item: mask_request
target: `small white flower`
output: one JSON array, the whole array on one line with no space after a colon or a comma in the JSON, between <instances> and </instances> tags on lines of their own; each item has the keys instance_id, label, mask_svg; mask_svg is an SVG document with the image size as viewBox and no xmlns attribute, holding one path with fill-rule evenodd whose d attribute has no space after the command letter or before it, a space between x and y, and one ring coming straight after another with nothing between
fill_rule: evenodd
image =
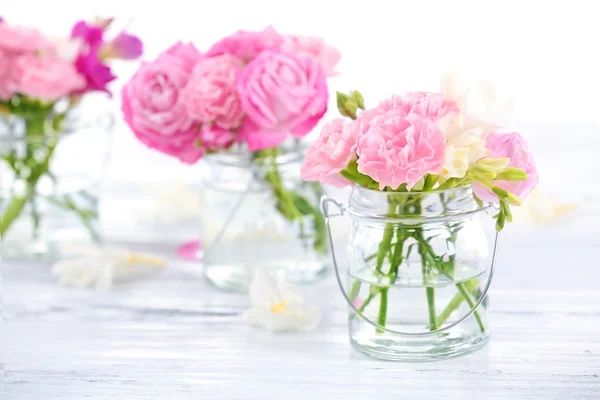
<instances>
[{"instance_id":1,"label":"small white flower","mask_svg":"<svg viewBox=\"0 0 600 400\"><path fill-rule=\"evenodd\" d=\"M121 281L133 279L159 267L165 267L165 262L164 258L132 253L124 250L109 250L90 245L65 247L63 251L69 258L58 262L53 265L52 274L59 277L59 284L63 286L84 287L94 287L99 290L107 290L111 288L114 281Z\"/></svg>"},{"instance_id":2,"label":"small white flower","mask_svg":"<svg viewBox=\"0 0 600 400\"><path fill-rule=\"evenodd\" d=\"M250 287L250 299L252 308L244 312L243 317L250 324L278 332L295 330L306 331L315 330L321 319L321 313L316 307L305 304L303 298L294 286L282 280L277 280L262 268L256 268Z\"/></svg>"},{"instance_id":3,"label":"small white flower","mask_svg":"<svg viewBox=\"0 0 600 400\"><path fill-rule=\"evenodd\" d=\"M495 90L492 84L486 81L481 81L470 87L466 85L460 75L453 73L447 73L442 77L441 90L445 99L456 103L460 111L458 115L449 117L437 124L446 133L447 143L445 158L440 174L439 182L441 183L450 178L460 178L464 177L469 166L489 154L485 141L486 136L495 130L510 125L512 110L512 102L500 103L497 99Z\"/></svg>"},{"instance_id":4,"label":"small white flower","mask_svg":"<svg viewBox=\"0 0 600 400\"><path fill-rule=\"evenodd\" d=\"M489 151L486 147L486 143L481 134L477 129L472 129L461 134L453 136L448 139L448 145L445 152L445 158L441 169L439 182L441 183L450 178L460 178L464 177L469 166L473 164L478 160L488 155Z\"/></svg>"},{"instance_id":5,"label":"small white flower","mask_svg":"<svg viewBox=\"0 0 600 400\"><path fill-rule=\"evenodd\" d=\"M480 81L471 86L467 86L464 82L461 76L455 73L447 73L443 75L441 83L441 90L446 100L455 102L460 109L460 113L456 119L450 123L449 134L454 135L475 129L485 137L495 129L509 126L511 124L513 107L512 101L503 102L499 102L497 98L494 86L489 81Z\"/></svg>"},{"instance_id":6,"label":"small white flower","mask_svg":"<svg viewBox=\"0 0 600 400\"><path fill-rule=\"evenodd\" d=\"M554 223L571 214L577 210L577 204L573 203L564 203L549 193L544 192L538 188L534 188L522 206L518 207L512 207L512 211L515 222L520 223L537 225L550 224Z\"/></svg>"}]
</instances>

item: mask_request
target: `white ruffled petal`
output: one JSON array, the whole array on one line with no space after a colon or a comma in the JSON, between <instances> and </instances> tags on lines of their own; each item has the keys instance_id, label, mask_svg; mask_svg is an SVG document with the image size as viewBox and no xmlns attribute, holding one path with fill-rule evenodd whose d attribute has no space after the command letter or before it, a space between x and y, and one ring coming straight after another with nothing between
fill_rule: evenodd
<instances>
[{"instance_id":1,"label":"white ruffled petal","mask_svg":"<svg viewBox=\"0 0 600 400\"><path fill-rule=\"evenodd\" d=\"M156 268L164 266L165 262L162 258L135 254L123 251L110 251L93 246L81 247L72 247L72 258L55 263L52 269L52 274L59 277L59 284L64 286L81 287L94 287L99 290L109 290L115 281L121 281L134 278L143 275Z\"/></svg>"},{"instance_id":2,"label":"white ruffled petal","mask_svg":"<svg viewBox=\"0 0 600 400\"><path fill-rule=\"evenodd\" d=\"M282 280L278 280L262 268L257 268L252 282L250 286L250 300L253 307L242 314L243 318L250 324L277 332L298 330L305 331L315 329L321 319L321 312L315 307L306 305L303 298L296 287Z\"/></svg>"}]
</instances>

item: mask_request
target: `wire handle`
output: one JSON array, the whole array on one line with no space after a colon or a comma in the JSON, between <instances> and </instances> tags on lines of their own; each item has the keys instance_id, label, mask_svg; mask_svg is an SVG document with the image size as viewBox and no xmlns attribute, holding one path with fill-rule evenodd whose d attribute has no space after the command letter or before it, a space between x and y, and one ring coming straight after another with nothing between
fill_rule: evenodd
<instances>
[{"instance_id":1,"label":"wire handle","mask_svg":"<svg viewBox=\"0 0 600 400\"><path fill-rule=\"evenodd\" d=\"M496 232L489 275L485 286L479 299L467 314L456 321L446 326L441 327L432 331L422 332L406 332L393 330L382 326L363 315L355 306L345 290L340 274L336 258L334 246L330 225L330 218L334 217L343 216L345 208L340 203L326 196L322 196L320 203L321 212L323 213L328 233L328 237L333 261L334 268L338 285L347 303L356 314L365 321L379 330L403 336L419 337L432 335L437 333L446 331L458 325L471 316L482 303L487 295L494 274L500 233ZM339 212L334 214L329 213L329 203L333 203L338 208Z\"/></svg>"}]
</instances>

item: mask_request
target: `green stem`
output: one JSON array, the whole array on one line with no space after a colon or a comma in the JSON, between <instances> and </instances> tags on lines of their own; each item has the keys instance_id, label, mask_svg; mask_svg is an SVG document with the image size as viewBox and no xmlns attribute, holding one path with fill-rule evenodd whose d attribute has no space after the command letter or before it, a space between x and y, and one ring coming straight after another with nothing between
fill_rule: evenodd
<instances>
[{"instance_id":1,"label":"green stem","mask_svg":"<svg viewBox=\"0 0 600 400\"><path fill-rule=\"evenodd\" d=\"M429 328L431 332L438 329L436 318L435 303L435 289L432 287L426 287L426 294L428 307L429 323Z\"/></svg>"},{"instance_id":2,"label":"green stem","mask_svg":"<svg viewBox=\"0 0 600 400\"><path fill-rule=\"evenodd\" d=\"M378 249L376 264L376 272L382 274L383 263L387 254L389 253L394 232L394 227L393 223L386 223L384 230L382 241L380 243ZM378 318L378 324L384 327L387 319L387 312L388 288L384 288L380 290L381 294L380 304ZM394 216L396 211L396 203L390 202L388 206L388 217ZM394 273L391 265L389 273ZM378 329L376 333L383 333L383 331Z\"/></svg>"},{"instance_id":3,"label":"green stem","mask_svg":"<svg viewBox=\"0 0 600 400\"><path fill-rule=\"evenodd\" d=\"M464 295L460 292L456 293L448 304L437 317L436 319L438 327L443 325L451 315L455 311L456 311L465 300ZM473 293L477 289L479 282L477 279L473 279L464 283L465 285L469 293Z\"/></svg>"},{"instance_id":4,"label":"green stem","mask_svg":"<svg viewBox=\"0 0 600 400\"><path fill-rule=\"evenodd\" d=\"M366 308L371 302L380 292L379 289L378 291L370 293L368 296L358 309L358 314L362 314ZM349 319L352 320L355 318L356 314L352 313Z\"/></svg>"},{"instance_id":5,"label":"green stem","mask_svg":"<svg viewBox=\"0 0 600 400\"><path fill-rule=\"evenodd\" d=\"M389 252L394 231L394 227L393 223L386 223L383 235L382 240L379 244L376 263L376 271L381 274L384 261L387 253ZM395 215L396 209L396 203L390 202L388 206L388 216L390 217Z\"/></svg>"},{"instance_id":6,"label":"green stem","mask_svg":"<svg viewBox=\"0 0 600 400\"><path fill-rule=\"evenodd\" d=\"M297 221L302 228L305 220L304 217L311 217L314 225L313 249L320 254L326 253L327 249L327 233L324 218L318 208L314 206L303 196L297 192L288 190L285 186L282 178L278 170L276 162L279 152L278 148L272 148L254 152L253 157L257 164L266 167L266 171L264 175L265 182L268 183L272 190L276 200L276 207L283 217L291 222ZM313 190L318 197L322 194L322 190L320 186L311 185Z\"/></svg>"},{"instance_id":7,"label":"green stem","mask_svg":"<svg viewBox=\"0 0 600 400\"><path fill-rule=\"evenodd\" d=\"M73 212L78 216L81 222L88 231L92 240L98 243L101 239L97 231L93 225L93 220L97 218L97 214L95 210L83 209L77 206L74 200L68 195L63 195L63 200L62 201L56 198L46 198L50 203L58 207L60 207Z\"/></svg>"},{"instance_id":8,"label":"green stem","mask_svg":"<svg viewBox=\"0 0 600 400\"><path fill-rule=\"evenodd\" d=\"M42 161L33 168L31 173L27 179L27 190L28 194L24 196L14 196L10 201L4 213L0 218L0 237L3 237L7 232L14 220L21 214L29 196L34 189L42 175L48 172L49 163L55 148L55 145L48 147L46 155Z\"/></svg>"},{"instance_id":9,"label":"green stem","mask_svg":"<svg viewBox=\"0 0 600 400\"><path fill-rule=\"evenodd\" d=\"M388 294L388 288L386 287L387 288L382 288L380 292L381 293L379 313L378 316L378 325L385 327L386 325L387 314ZM377 333L383 333L384 331L380 329L377 329Z\"/></svg>"},{"instance_id":10,"label":"green stem","mask_svg":"<svg viewBox=\"0 0 600 400\"><path fill-rule=\"evenodd\" d=\"M14 196L10 201L3 214L0 218L0 238L4 237L9 228L14 220L19 216L23 209L27 201L27 196L17 197L19 196Z\"/></svg>"},{"instance_id":11,"label":"green stem","mask_svg":"<svg viewBox=\"0 0 600 400\"><path fill-rule=\"evenodd\" d=\"M361 281L360 280L356 280L352 285L349 295L350 299L353 301L355 300L359 293L361 285Z\"/></svg>"},{"instance_id":12,"label":"green stem","mask_svg":"<svg viewBox=\"0 0 600 400\"><path fill-rule=\"evenodd\" d=\"M459 291L469 306L470 308L474 308L475 304L469 293L469 292L465 286L465 284L461 282L462 283L457 283L456 286ZM478 324L481 331L481 332L485 332L485 327L481 318L476 309L473 314Z\"/></svg>"},{"instance_id":13,"label":"green stem","mask_svg":"<svg viewBox=\"0 0 600 400\"><path fill-rule=\"evenodd\" d=\"M426 256L426 259L430 262L432 267L436 268L440 273L445 274L443 267L438 266L438 262L437 257L428 242L422 237L416 237L419 242L419 249L423 248L425 250L421 254ZM455 285L456 286L460 294L468 304L472 307L474 306L474 303L468 294L465 288L463 282ZM483 332L484 330L481 317L478 311L476 309L473 314ZM453 279L452 277L447 275L449 279ZM465 294L467 295L465 298Z\"/></svg>"}]
</instances>

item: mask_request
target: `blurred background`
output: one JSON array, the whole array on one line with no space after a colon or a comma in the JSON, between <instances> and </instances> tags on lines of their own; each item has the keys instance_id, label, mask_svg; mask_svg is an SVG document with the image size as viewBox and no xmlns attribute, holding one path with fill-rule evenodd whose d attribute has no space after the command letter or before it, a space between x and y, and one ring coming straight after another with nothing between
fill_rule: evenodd
<instances>
[{"instance_id":1,"label":"blurred background","mask_svg":"<svg viewBox=\"0 0 600 400\"><path fill-rule=\"evenodd\" d=\"M146 1L0 0L0 14L12 22L38 26L48 34L67 35L76 20L115 16L118 25L141 37L145 45L144 59L151 59L178 39L193 41L202 52L218 39L239 29L260 30L271 23L281 33L319 35L341 51L340 75L330 81L330 92L360 89L371 106L391 94L407 90L437 90L441 72L451 70L460 72L470 79L488 79L494 83L501 97L513 99L515 106L515 126L529 141L542 177L537 195L530 208L538 210L538 223L553 212L551 204L588 215L596 215L600 200L598 180L600 169L600 62L598 42L600 25L591 0L561 1L402 1L398 0L342 1L306 0L298 2L276 0ZM169 235L175 241L195 235L195 220L202 211L197 197L202 165L187 166L172 158L147 149L135 139L120 118L119 98L116 94L113 105L117 120L111 160L106 176L106 191L111 194L104 197L102 218L108 235L130 237L133 231L144 241L165 233L164 226L177 225L178 233ZM116 67L119 79L112 88L115 94L137 67L136 63ZM321 124L337 115L333 95L330 110ZM135 215L122 211L136 209Z\"/></svg>"}]
</instances>

